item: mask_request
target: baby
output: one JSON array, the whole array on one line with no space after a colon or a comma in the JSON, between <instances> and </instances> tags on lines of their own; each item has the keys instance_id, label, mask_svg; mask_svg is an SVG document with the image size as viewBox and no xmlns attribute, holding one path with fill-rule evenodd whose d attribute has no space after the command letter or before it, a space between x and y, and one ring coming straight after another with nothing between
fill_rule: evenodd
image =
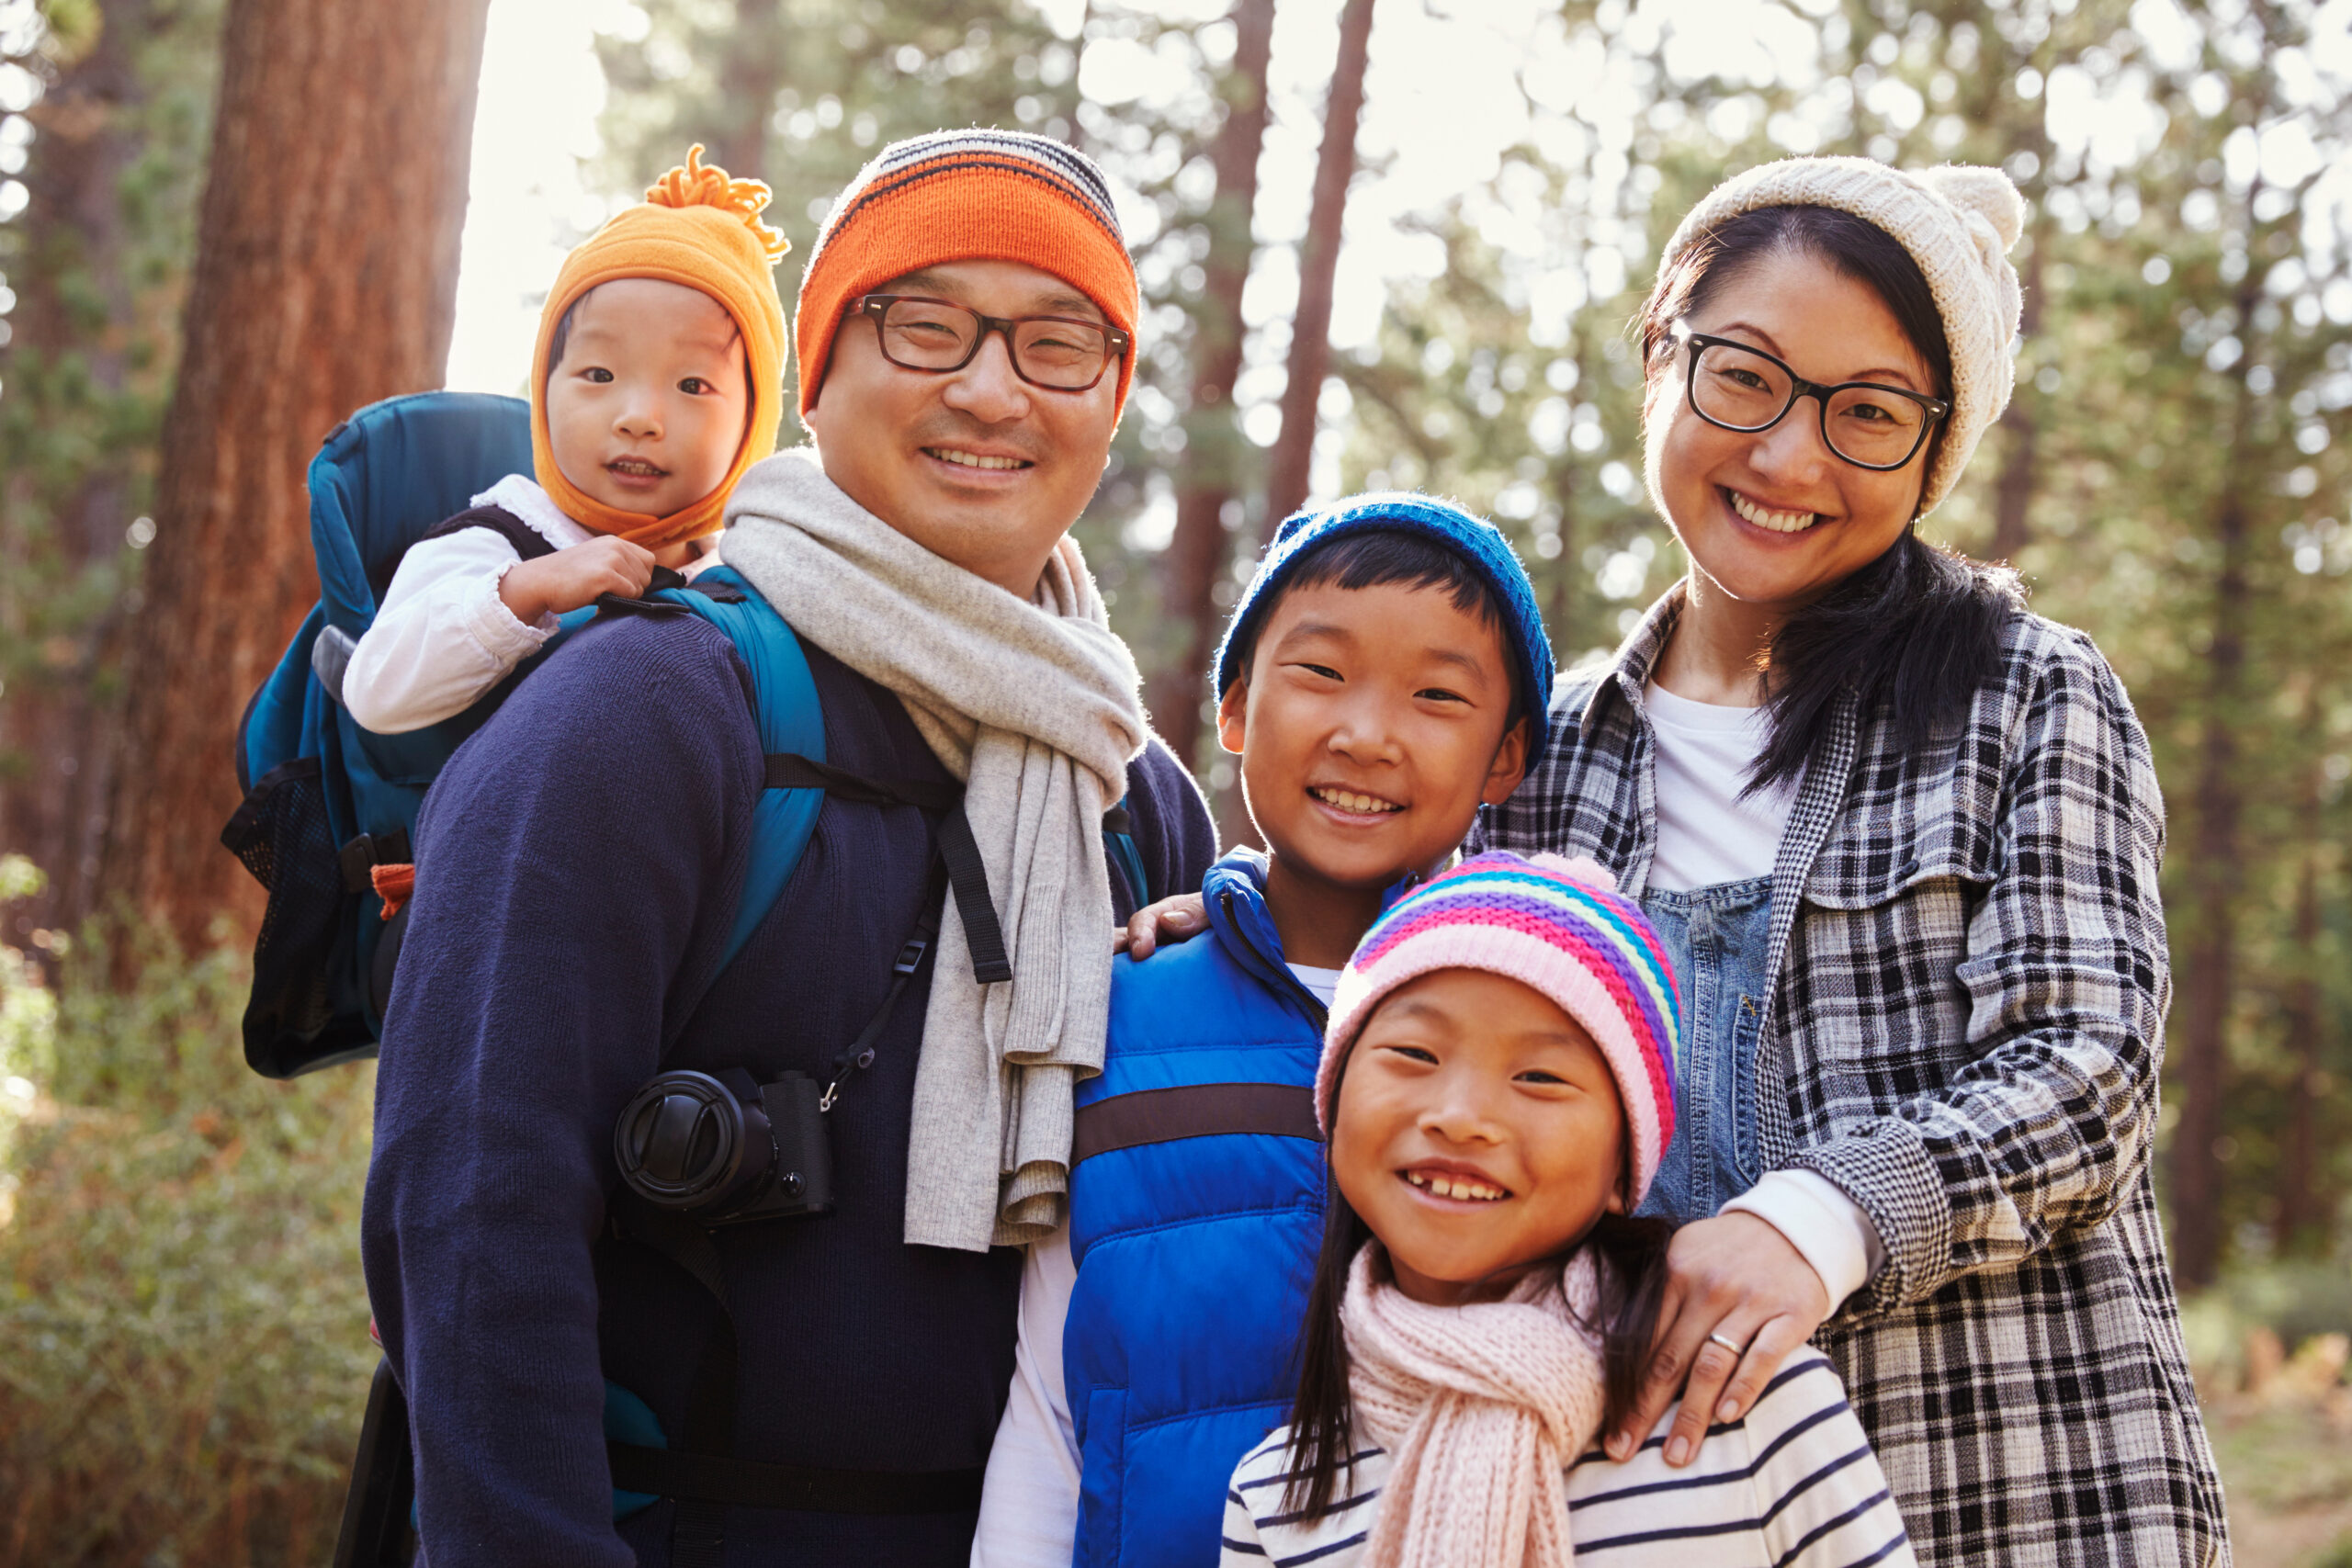
<instances>
[{"instance_id":1,"label":"baby","mask_svg":"<svg viewBox=\"0 0 2352 1568\"><path fill-rule=\"evenodd\" d=\"M512 474L473 499L473 508L436 525L404 555L376 617L355 649L341 686L345 706L363 728L388 735L424 728L468 709L548 640L562 615L608 593L641 595L660 567L688 572L706 564L730 491L746 468L773 451L779 421L784 317L771 271L789 243L760 220L770 189L701 163L699 147L648 190L646 201L617 215L568 256L544 308L531 384L534 477Z\"/></svg>"},{"instance_id":2,"label":"baby","mask_svg":"<svg viewBox=\"0 0 2352 1568\"><path fill-rule=\"evenodd\" d=\"M1302 1335L1294 1418L1240 1461L1228 1494L1221 1558L1227 1568L1273 1562L1461 1568L1466 1565L1778 1568L1912 1564L1915 1557L1882 1472L1829 1361L1811 1348L1792 1355L1745 1417L1711 1426L1690 1471L1670 1470L1661 1455L1671 1416L1623 1463L1611 1462L1593 1439L1625 1416L1660 1308L1668 1225L1632 1217L1674 1132L1678 999L1655 930L1595 863L1489 852L1441 874L1390 908L1364 937L1337 984L1316 1089L1333 1191Z\"/></svg>"}]
</instances>

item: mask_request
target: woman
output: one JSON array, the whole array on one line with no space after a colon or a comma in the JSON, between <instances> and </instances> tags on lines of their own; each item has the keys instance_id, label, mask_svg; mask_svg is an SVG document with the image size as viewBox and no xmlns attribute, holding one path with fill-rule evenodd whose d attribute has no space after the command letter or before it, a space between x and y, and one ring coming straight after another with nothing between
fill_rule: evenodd
<instances>
[{"instance_id":1,"label":"woman","mask_svg":"<svg viewBox=\"0 0 2352 1568\"><path fill-rule=\"evenodd\" d=\"M1545 762L1484 826L1487 846L1597 858L1664 932L1685 985L1684 1127L1649 1208L1690 1222L1679 1231L1643 1399L1606 1444L1622 1457L1683 1392L1665 1457L1686 1463L1710 1424L1744 1414L1792 1350L1814 1337L1838 1364L1926 1563L2202 1564L2228 1560L2222 1493L2194 1403L2149 1175L2168 970L2156 876L2165 825L2146 741L2121 687L2087 637L2024 612L2013 577L1926 545L1916 524L1946 496L2010 393L2019 288L2005 254L2020 228L2020 198L1997 170L1951 168L1914 175L1861 160L1813 158L1769 164L1726 182L1679 225L1641 318L1648 492L1692 563L1607 667L1560 684Z\"/></svg>"}]
</instances>

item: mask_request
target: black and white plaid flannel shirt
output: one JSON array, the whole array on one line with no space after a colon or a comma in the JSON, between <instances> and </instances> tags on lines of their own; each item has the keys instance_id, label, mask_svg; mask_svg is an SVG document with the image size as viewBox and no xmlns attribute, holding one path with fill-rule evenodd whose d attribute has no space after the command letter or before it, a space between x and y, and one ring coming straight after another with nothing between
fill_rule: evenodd
<instances>
[{"instance_id":1,"label":"black and white plaid flannel shirt","mask_svg":"<svg viewBox=\"0 0 2352 1568\"><path fill-rule=\"evenodd\" d=\"M2196 1405L2149 1173L2169 974L2158 874L2165 832L2161 796L2145 738L2120 684L2086 635L2022 614L2005 633L2003 674L1978 695L1957 739L1917 756L1899 753L1881 716L1863 721L1849 696L1810 761L1777 855L1758 1075L1764 1168L1818 1171L1867 1211L1885 1247L1885 1263L1815 1337L1841 1371L1925 1564L2191 1565L2229 1562L2222 1490ZM1660 601L1608 666L1565 676L1551 703L1551 745L1539 769L1481 824L1485 847L1592 855L1638 897L1656 844L1654 756L1642 693L1682 604L1679 586Z\"/></svg>"}]
</instances>

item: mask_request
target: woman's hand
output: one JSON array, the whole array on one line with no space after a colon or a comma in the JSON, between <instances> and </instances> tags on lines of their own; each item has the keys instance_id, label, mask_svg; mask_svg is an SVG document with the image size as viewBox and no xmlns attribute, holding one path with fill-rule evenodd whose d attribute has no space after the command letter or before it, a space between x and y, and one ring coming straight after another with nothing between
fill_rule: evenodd
<instances>
[{"instance_id":1,"label":"woman's hand","mask_svg":"<svg viewBox=\"0 0 2352 1568\"><path fill-rule=\"evenodd\" d=\"M1679 1467L1694 1458L1710 1424L1739 1419L1751 1406L1789 1353L1807 1341L1833 1308L1818 1273L1776 1227L1756 1215L1736 1213L1684 1225L1668 1247L1668 1274L1646 1371L1632 1416L1604 1445L1612 1459L1623 1461L1635 1453L1679 1388L1683 1397L1664 1450L1668 1464ZM1743 1348L1736 1354L1722 1341Z\"/></svg>"},{"instance_id":2,"label":"woman's hand","mask_svg":"<svg viewBox=\"0 0 2352 1568\"><path fill-rule=\"evenodd\" d=\"M1140 909L1114 935L1114 952L1126 952L1138 961L1148 957L1160 941L1182 943L1206 930L1204 899L1198 892L1170 897Z\"/></svg>"}]
</instances>

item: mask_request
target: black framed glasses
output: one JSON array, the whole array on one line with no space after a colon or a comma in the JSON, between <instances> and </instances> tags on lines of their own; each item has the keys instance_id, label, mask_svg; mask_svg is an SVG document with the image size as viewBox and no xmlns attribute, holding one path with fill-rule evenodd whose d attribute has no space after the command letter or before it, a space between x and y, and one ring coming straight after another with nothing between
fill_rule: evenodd
<instances>
[{"instance_id":1,"label":"black framed glasses","mask_svg":"<svg viewBox=\"0 0 2352 1568\"><path fill-rule=\"evenodd\" d=\"M1803 379L1781 359L1742 343L1690 331L1685 323L1676 322L1670 333L1689 348L1688 397L1692 411L1712 425L1742 433L1757 433L1776 425L1804 396L1817 399L1823 441L1835 455L1856 467L1876 471L1901 469L1916 457L1937 423L1950 416L1951 403L1883 384L1857 382L1826 385Z\"/></svg>"},{"instance_id":2,"label":"black framed glasses","mask_svg":"<svg viewBox=\"0 0 2352 1568\"><path fill-rule=\"evenodd\" d=\"M1133 341L1128 333L1086 319L1054 316L991 318L950 301L924 297L871 294L851 301L850 314L874 321L882 354L894 366L924 372L948 374L969 365L990 332L1003 333L1016 376L1030 384L1056 391L1082 391L1096 386L1114 360L1127 352Z\"/></svg>"}]
</instances>

